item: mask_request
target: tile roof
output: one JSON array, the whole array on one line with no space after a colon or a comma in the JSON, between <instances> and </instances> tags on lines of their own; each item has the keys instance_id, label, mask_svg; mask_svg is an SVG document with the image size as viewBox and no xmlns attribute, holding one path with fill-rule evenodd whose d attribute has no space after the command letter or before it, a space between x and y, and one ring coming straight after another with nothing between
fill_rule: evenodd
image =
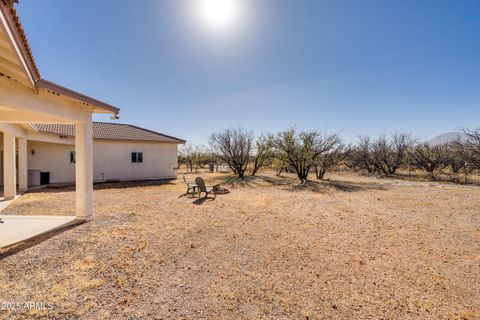
<instances>
[{"instance_id":1,"label":"tile roof","mask_svg":"<svg viewBox=\"0 0 480 320\"><path fill-rule=\"evenodd\" d=\"M127 124L123 124L100 122L93 122L93 139L118 140L141 141L170 142L179 143L185 143L185 140L177 138L153 131ZM71 136L75 136L75 129L74 125L66 124L31 124L34 129L40 132L52 133L60 135Z\"/></svg>"},{"instance_id":2,"label":"tile roof","mask_svg":"<svg viewBox=\"0 0 480 320\"><path fill-rule=\"evenodd\" d=\"M43 88L58 94L70 97L80 101L84 104L98 107L105 110L109 113L119 114L119 108L79 93L70 89L64 87L41 78L41 76L30 47L27 36L24 30L17 11L14 5L20 1L18 0L0 0L0 9L5 17L6 26L12 34L13 40L17 46L20 52L20 54L25 61L28 71L32 78L33 84L36 88Z\"/></svg>"},{"instance_id":3,"label":"tile roof","mask_svg":"<svg viewBox=\"0 0 480 320\"><path fill-rule=\"evenodd\" d=\"M29 44L28 39L22 25L17 11L15 7L14 8L14 3L18 3L18 0L3 0L3 2L7 7L7 13L9 13L12 21L13 21L13 25L18 36L24 53L27 60L27 65L32 69L30 69L33 74L34 80L35 81L40 78L40 73L37 66L34 58Z\"/></svg>"}]
</instances>

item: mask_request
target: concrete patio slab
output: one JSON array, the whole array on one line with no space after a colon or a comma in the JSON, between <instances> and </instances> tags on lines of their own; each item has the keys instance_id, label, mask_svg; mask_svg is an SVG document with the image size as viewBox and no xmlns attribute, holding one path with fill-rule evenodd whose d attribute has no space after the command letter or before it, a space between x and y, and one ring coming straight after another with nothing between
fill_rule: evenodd
<instances>
[{"instance_id":1,"label":"concrete patio slab","mask_svg":"<svg viewBox=\"0 0 480 320\"><path fill-rule=\"evenodd\" d=\"M2 198L0 198L0 212L4 209L8 207L14 200L18 199L21 195L17 195L15 199L9 200L5 200Z\"/></svg>"},{"instance_id":2,"label":"concrete patio slab","mask_svg":"<svg viewBox=\"0 0 480 320\"><path fill-rule=\"evenodd\" d=\"M4 222L0 224L0 248L8 247L13 245L49 232L68 227L73 225L82 223L83 221L79 220L74 216L30 216L8 215L0 215L0 220Z\"/></svg>"}]
</instances>

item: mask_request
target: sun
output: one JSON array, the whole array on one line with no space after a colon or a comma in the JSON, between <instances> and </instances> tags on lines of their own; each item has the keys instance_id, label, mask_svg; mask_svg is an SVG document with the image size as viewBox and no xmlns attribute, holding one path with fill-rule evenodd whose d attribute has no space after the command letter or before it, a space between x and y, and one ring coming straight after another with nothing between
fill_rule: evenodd
<instances>
[{"instance_id":1,"label":"sun","mask_svg":"<svg viewBox=\"0 0 480 320\"><path fill-rule=\"evenodd\" d=\"M239 26L242 20L244 12L244 6L243 4L244 0L196 0L195 3L196 7L195 10L202 25L214 32L221 33L227 33L232 31Z\"/></svg>"}]
</instances>

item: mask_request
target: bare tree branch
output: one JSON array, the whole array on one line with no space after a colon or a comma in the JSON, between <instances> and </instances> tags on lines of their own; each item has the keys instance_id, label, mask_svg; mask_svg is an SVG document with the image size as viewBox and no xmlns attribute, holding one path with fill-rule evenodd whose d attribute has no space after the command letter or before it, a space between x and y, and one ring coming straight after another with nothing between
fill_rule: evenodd
<instances>
[{"instance_id":1,"label":"bare tree branch","mask_svg":"<svg viewBox=\"0 0 480 320\"><path fill-rule=\"evenodd\" d=\"M241 178L244 177L245 172L247 169L252 151L253 143L253 131L246 131L242 129L226 129L217 133L213 133L210 138L209 143L213 154L222 161L228 164L232 171Z\"/></svg>"}]
</instances>

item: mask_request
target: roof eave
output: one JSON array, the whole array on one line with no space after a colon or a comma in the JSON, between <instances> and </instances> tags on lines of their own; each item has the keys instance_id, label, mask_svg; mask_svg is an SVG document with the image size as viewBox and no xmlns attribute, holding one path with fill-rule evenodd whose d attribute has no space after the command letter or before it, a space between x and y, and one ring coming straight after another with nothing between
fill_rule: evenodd
<instances>
[{"instance_id":1,"label":"roof eave","mask_svg":"<svg viewBox=\"0 0 480 320\"><path fill-rule=\"evenodd\" d=\"M118 138L114 138L95 137L92 139L97 140L113 141L128 142L137 142L156 143L176 144L185 144L186 142L187 141L180 140L176 141L166 140L156 140L142 139L138 139Z\"/></svg>"},{"instance_id":2,"label":"roof eave","mask_svg":"<svg viewBox=\"0 0 480 320\"><path fill-rule=\"evenodd\" d=\"M31 82L32 86L34 86L36 80L40 78L40 74L35 62L24 31L22 27L17 13L13 3L19 2L15 0L0 0L0 11L3 18L4 25L12 43L19 57L27 75Z\"/></svg>"},{"instance_id":3,"label":"roof eave","mask_svg":"<svg viewBox=\"0 0 480 320\"><path fill-rule=\"evenodd\" d=\"M37 67L24 30L22 26L16 10L13 3L18 3L18 0L0 0L0 11L3 18L4 24L9 35L12 43L21 61L34 89L42 88L56 92L93 106L95 108L100 109L100 113L110 113L115 115L119 113L120 109L111 105L87 96L41 78L40 73Z\"/></svg>"},{"instance_id":4,"label":"roof eave","mask_svg":"<svg viewBox=\"0 0 480 320\"><path fill-rule=\"evenodd\" d=\"M44 79L39 79L35 82L37 87L52 91L69 97L85 103L97 108L101 109L107 113L118 114L120 109L104 102L95 99L70 89L54 83Z\"/></svg>"},{"instance_id":5,"label":"roof eave","mask_svg":"<svg viewBox=\"0 0 480 320\"><path fill-rule=\"evenodd\" d=\"M146 131L159 135L166 137L175 141L171 141L173 142L177 142L180 144L185 144L186 142L187 141L173 136L172 136L161 133L148 129L143 128L133 125L131 125L129 124L130 127L133 127L142 130Z\"/></svg>"}]
</instances>

